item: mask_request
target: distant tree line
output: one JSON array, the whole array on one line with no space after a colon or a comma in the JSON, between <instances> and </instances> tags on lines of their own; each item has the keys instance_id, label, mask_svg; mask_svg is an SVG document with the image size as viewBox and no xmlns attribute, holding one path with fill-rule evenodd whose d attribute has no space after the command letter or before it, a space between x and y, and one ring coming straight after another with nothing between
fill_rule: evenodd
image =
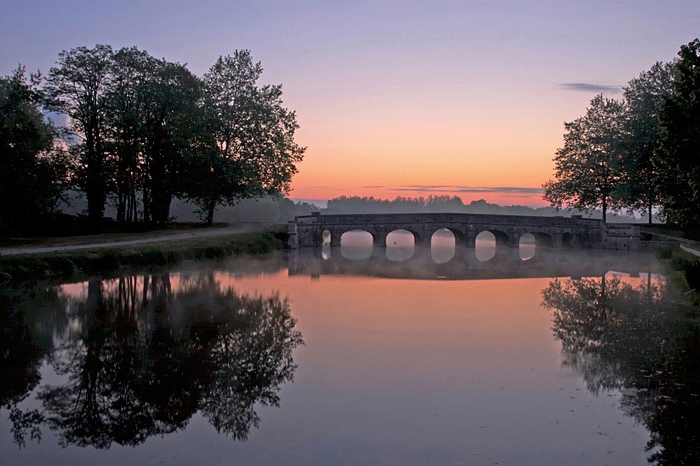
<instances>
[{"instance_id":1,"label":"distant tree line","mask_svg":"<svg viewBox=\"0 0 700 466\"><path fill-rule=\"evenodd\" d=\"M373 196L365 197L343 195L328 201L326 209L305 202L295 203L296 215L307 215L312 212L317 211L327 214L387 213L463 213L486 214L542 216L553 216L561 213L552 207L533 207L518 205L504 206L488 202L483 199L474 200L465 205L460 197L455 195L431 195L427 197L410 197L398 196L392 200L375 198ZM631 215L626 216L614 215L613 221L628 222L633 222L637 219ZM595 216L597 212L586 212L575 210L572 213L587 216Z\"/></svg>"},{"instance_id":2,"label":"distant tree line","mask_svg":"<svg viewBox=\"0 0 700 466\"><path fill-rule=\"evenodd\" d=\"M281 85L258 85L263 70L246 49L219 59L202 77L194 76L185 65L155 58L135 47L113 50L109 45L97 45L91 49L82 47L60 52L56 67L51 68L45 80L38 73L28 76L21 66L10 76L0 78L0 146L2 166L0 170L0 223L6 231L21 231L35 227L36 219L50 213L63 192L70 188L82 190L87 201L87 218L92 229L99 230L107 202L116 206L116 221L162 224L170 220L170 203L175 198L187 200L198 206L203 219L211 223L217 205L234 205L243 199L286 193L305 151L293 139L298 126L295 113L283 107ZM48 112L65 116L68 124L58 127L44 115Z\"/></svg>"},{"instance_id":3,"label":"distant tree line","mask_svg":"<svg viewBox=\"0 0 700 466\"><path fill-rule=\"evenodd\" d=\"M555 158L555 179L544 183L544 199L557 208L564 206L583 210L602 209L604 221L607 211L624 209L639 212L647 212L650 224L655 210L669 221L685 228L700 225L700 40L696 39L680 49L679 58L669 63L658 62L624 86L622 100L607 98L600 94L592 99L585 115L571 122L565 123L564 146L557 151Z\"/></svg>"}]
</instances>

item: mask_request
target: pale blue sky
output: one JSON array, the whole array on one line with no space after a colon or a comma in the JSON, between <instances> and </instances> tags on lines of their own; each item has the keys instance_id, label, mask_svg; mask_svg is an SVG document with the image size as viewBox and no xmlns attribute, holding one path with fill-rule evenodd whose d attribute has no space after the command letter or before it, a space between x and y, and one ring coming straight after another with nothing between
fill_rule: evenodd
<instances>
[{"instance_id":1,"label":"pale blue sky","mask_svg":"<svg viewBox=\"0 0 700 466\"><path fill-rule=\"evenodd\" d=\"M7 75L20 63L47 73L61 50L104 43L117 48L134 45L156 56L187 64L199 76L219 57L246 48L264 65L263 82L283 83L285 105L297 111L300 127L298 141L309 149L294 183L296 197L321 198L343 194L371 194L364 186L387 186L384 197L392 197L391 188L412 185L537 187L551 176L553 153L561 143L564 122L580 116L597 90L587 85L621 86L657 61L670 61L682 46L700 35L700 2L694 1L412 1L164 1L65 1L0 0L0 74Z\"/></svg>"}]
</instances>

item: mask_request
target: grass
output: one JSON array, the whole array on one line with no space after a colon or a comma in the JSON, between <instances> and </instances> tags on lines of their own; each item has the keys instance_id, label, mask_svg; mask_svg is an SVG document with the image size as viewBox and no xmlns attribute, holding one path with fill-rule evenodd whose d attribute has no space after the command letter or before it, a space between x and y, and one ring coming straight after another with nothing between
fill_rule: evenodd
<instances>
[{"instance_id":1,"label":"grass","mask_svg":"<svg viewBox=\"0 0 700 466\"><path fill-rule=\"evenodd\" d=\"M158 267L177 265L186 260L218 259L230 256L247 254L251 255L268 253L274 250L284 249L286 244L286 227L280 226L264 230L214 237L127 247L72 251L32 255L0 256L0 283L56 278L64 279L113 273L126 269L152 269Z\"/></svg>"},{"instance_id":2,"label":"grass","mask_svg":"<svg viewBox=\"0 0 700 466\"><path fill-rule=\"evenodd\" d=\"M657 255L658 259L666 263L670 269L666 276L681 290L687 290L691 297L695 307L700 307L700 258L679 249L667 249L660 251Z\"/></svg>"},{"instance_id":3,"label":"grass","mask_svg":"<svg viewBox=\"0 0 700 466\"><path fill-rule=\"evenodd\" d=\"M684 228L682 228L672 224L655 224L651 225L645 224L639 224L642 232L663 234L700 242L700 227L695 226Z\"/></svg>"},{"instance_id":4,"label":"grass","mask_svg":"<svg viewBox=\"0 0 700 466\"><path fill-rule=\"evenodd\" d=\"M152 238L190 231L195 231L203 229L212 229L227 227L228 223L214 223L212 226L201 223L187 222L172 223L158 229L130 231L119 231L112 229L100 234L67 236L61 237L35 237L5 238L0 240L0 247L39 246L57 246L91 244L121 241L125 241L144 238Z\"/></svg>"}]
</instances>

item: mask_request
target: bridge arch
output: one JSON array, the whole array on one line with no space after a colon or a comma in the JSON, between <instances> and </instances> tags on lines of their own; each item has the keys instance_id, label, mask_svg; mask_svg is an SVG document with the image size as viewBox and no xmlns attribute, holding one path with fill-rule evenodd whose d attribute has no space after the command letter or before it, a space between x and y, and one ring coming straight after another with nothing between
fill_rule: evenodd
<instances>
[{"instance_id":1,"label":"bridge arch","mask_svg":"<svg viewBox=\"0 0 700 466\"><path fill-rule=\"evenodd\" d=\"M456 256L458 240L453 230L448 228L440 228L442 229L435 230L430 237L430 253L433 261L438 264L449 262Z\"/></svg>"},{"instance_id":2,"label":"bridge arch","mask_svg":"<svg viewBox=\"0 0 700 466\"><path fill-rule=\"evenodd\" d=\"M568 232L564 232L562 235L562 247L567 248L571 248L573 245L573 236L572 234Z\"/></svg>"},{"instance_id":3,"label":"bridge arch","mask_svg":"<svg viewBox=\"0 0 700 466\"><path fill-rule=\"evenodd\" d=\"M386 234L386 244L387 246L396 244L401 246L405 245L405 240L409 233L412 237L413 243L414 246L419 244L421 237L419 233L413 229L409 228L402 227L394 229Z\"/></svg>"},{"instance_id":4,"label":"bridge arch","mask_svg":"<svg viewBox=\"0 0 700 466\"><path fill-rule=\"evenodd\" d=\"M339 235L339 241L341 256L350 260L358 260L367 259L372 256L374 248L375 238L373 234L367 230L357 229L349 229Z\"/></svg>"},{"instance_id":5,"label":"bridge arch","mask_svg":"<svg viewBox=\"0 0 700 466\"><path fill-rule=\"evenodd\" d=\"M417 233L401 228L393 230L386 235L386 251L385 253L388 260L395 262L402 262L410 259L414 256L417 240Z\"/></svg>"},{"instance_id":6,"label":"bridge arch","mask_svg":"<svg viewBox=\"0 0 700 466\"><path fill-rule=\"evenodd\" d=\"M480 235L485 232L491 233L495 239L495 243L496 247L507 247L511 245L511 237L505 232L497 229L493 229L489 228L479 232L476 237L479 238L479 234Z\"/></svg>"},{"instance_id":7,"label":"bridge arch","mask_svg":"<svg viewBox=\"0 0 700 466\"><path fill-rule=\"evenodd\" d=\"M330 245L332 241L332 234L330 230L326 229L324 229L321 236L322 240L322 244L325 245L327 244Z\"/></svg>"},{"instance_id":8,"label":"bridge arch","mask_svg":"<svg viewBox=\"0 0 700 466\"><path fill-rule=\"evenodd\" d=\"M552 247L554 244L554 238L550 234L542 232L528 232L533 235L535 239L535 243L537 247Z\"/></svg>"},{"instance_id":9,"label":"bridge arch","mask_svg":"<svg viewBox=\"0 0 700 466\"><path fill-rule=\"evenodd\" d=\"M535 255L539 246L537 244L536 236L532 233L527 232L520 235L518 247L519 258L525 261L532 259Z\"/></svg>"},{"instance_id":10,"label":"bridge arch","mask_svg":"<svg viewBox=\"0 0 700 466\"><path fill-rule=\"evenodd\" d=\"M467 236L464 231L460 230L460 229L449 226L439 228L435 229L429 234L429 239L432 243L432 239L437 232L446 230L452 233L454 237L455 246L460 245L465 245L467 242Z\"/></svg>"},{"instance_id":11,"label":"bridge arch","mask_svg":"<svg viewBox=\"0 0 700 466\"><path fill-rule=\"evenodd\" d=\"M487 262L495 257L497 248L497 238L490 230L485 230L477 233L475 240L475 255L477 260L481 262Z\"/></svg>"}]
</instances>

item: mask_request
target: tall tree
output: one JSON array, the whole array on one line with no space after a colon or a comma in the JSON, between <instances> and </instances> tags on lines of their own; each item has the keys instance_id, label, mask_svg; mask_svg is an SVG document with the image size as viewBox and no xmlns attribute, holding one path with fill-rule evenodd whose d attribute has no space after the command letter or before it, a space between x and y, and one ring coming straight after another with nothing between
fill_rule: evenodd
<instances>
[{"instance_id":1,"label":"tall tree","mask_svg":"<svg viewBox=\"0 0 700 466\"><path fill-rule=\"evenodd\" d=\"M555 158L555 181L550 180L543 185L545 192L543 198L557 208L565 206L586 211L601 207L604 221L609 207L617 207L619 199L616 190L621 177L622 149L624 113L624 105L616 100L606 98L601 94L592 99L585 116L565 124L564 147L557 150Z\"/></svg>"},{"instance_id":2,"label":"tall tree","mask_svg":"<svg viewBox=\"0 0 700 466\"><path fill-rule=\"evenodd\" d=\"M144 221L162 224L169 221L169 209L173 196L185 196L193 174L186 171L188 166L187 159L195 156L194 151L195 143L199 138L198 130L201 126L202 119L200 115L202 93L201 82L183 65L162 60L150 60L150 72L141 92L144 132L143 136L144 180L143 191Z\"/></svg>"},{"instance_id":3,"label":"tall tree","mask_svg":"<svg viewBox=\"0 0 700 466\"><path fill-rule=\"evenodd\" d=\"M682 46L679 55L680 59L676 63L676 78L673 84L673 93L665 100L660 113L660 142L658 154L654 159L655 166L658 171L660 198L664 213L669 220L682 226L700 225L700 40L696 39L687 45Z\"/></svg>"},{"instance_id":4,"label":"tall tree","mask_svg":"<svg viewBox=\"0 0 700 466\"><path fill-rule=\"evenodd\" d=\"M210 153L210 160L203 165L205 172L201 173L199 189L192 197L206 214L207 222L212 223L215 208L220 203L234 205L243 199L268 195L279 195L289 191L292 176L297 172L296 164L302 160L305 149L294 142L294 134L298 126L295 113L283 107L281 85L268 85L258 86L257 82L263 71L260 63L254 63L249 50L235 51L233 56L220 57L203 78L206 93L209 128L215 150Z\"/></svg>"},{"instance_id":5,"label":"tall tree","mask_svg":"<svg viewBox=\"0 0 700 466\"><path fill-rule=\"evenodd\" d=\"M54 145L55 128L44 117L41 110L43 95L38 86L41 79L39 75L31 75L27 81L24 68L20 67L10 76L0 77L0 230L5 234L32 229L45 220L42 216L51 212L65 185L67 166L67 161L58 147Z\"/></svg>"},{"instance_id":6,"label":"tall tree","mask_svg":"<svg viewBox=\"0 0 700 466\"><path fill-rule=\"evenodd\" d=\"M117 221L136 221L138 212L137 193L142 187L142 141L144 134L142 96L143 89L148 77L153 59L144 51L140 51L135 47L121 49L114 54L111 72L111 85L108 91L108 127L113 170L113 188L117 203Z\"/></svg>"},{"instance_id":7,"label":"tall tree","mask_svg":"<svg viewBox=\"0 0 700 466\"><path fill-rule=\"evenodd\" d=\"M47 105L48 109L69 115L73 132L79 136L82 142L83 184L88 204L88 217L93 228L98 229L103 216L107 190L105 167L106 116L108 105L106 93L109 83L112 58L112 47L98 44L92 49L80 47L59 53L58 66L50 69L46 87L49 99Z\"/></svg>"},{"instance_id":8,"label":"tall tree","mask_svg":"<svg viewBox=\"0 0 700 466\"><path fill-rule=\"evenodd\" d=\"M653 208L659 205L659 198L657 186L656 171L653 164L653 158L659 143L659 114L663 103L672 93L675 70L675 64L657 62L650 69L629 82L623 93L628 117L625 121L627 138L624 163L625 178L621 192L625 206L631 209L647 213L650 225L653 218Z\"/></svg>"}]
</instances>

